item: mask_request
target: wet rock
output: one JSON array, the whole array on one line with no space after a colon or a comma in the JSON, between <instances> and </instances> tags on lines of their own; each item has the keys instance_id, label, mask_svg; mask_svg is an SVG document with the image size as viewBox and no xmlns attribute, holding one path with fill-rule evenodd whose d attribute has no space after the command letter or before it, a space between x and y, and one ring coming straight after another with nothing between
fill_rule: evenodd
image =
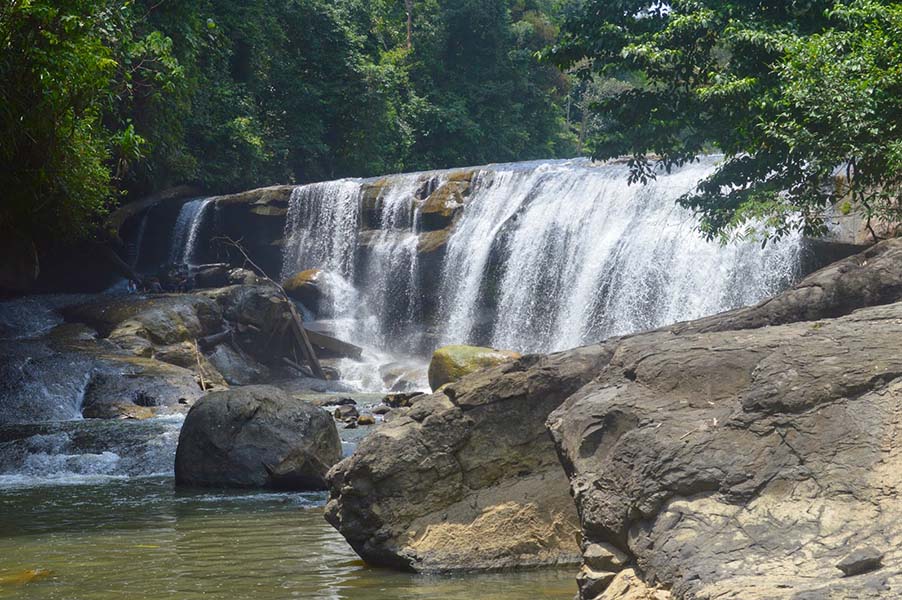
<instances>
[{"instance_id":1,"label":"wet rock","mask_svg":"<svg viewBox=\"0 0 902 600\"><path fill-rule=\"evenodd\" d=\"M376 421L374 417L370 415L362 415L357 418L357 425L364 426L375 425Z\"/></svg>"},{"instance_id":2,"label":"wet rock","mask_svg":"<svg viewBox=\"0 0 902 600\"><path fill-rule=\"evenodd\" d=\"M282 285L288 295L292 298L301 302L310 310L314 312L319 312L321 307L321 302L329 297L325 288L325 278L322 270L313 268L295 274L284 281Z\"/></svg>"},{"instance_id":3,"label":"wet rock","mask_svg":"<svg viewBox=\"0 0 902 600\"><path fill-rule=\"evenodd\" d=\"M225 286L230 283L230 268L228 264L224 263L201 265L192 269L195 288L212 288Z\"/></svg>"},{"instance_id":4,"label":"wet rock","mask_svg":"<svg viewBox=\"0 0 902 600\"><path fill-rule=\"evenodd\" d=\"M223 288L202 291L197 294L213 300L220 306L224 318L235 335L235 341L241 349L259 363L272 366L281 364L281 358L289 354L288 324L291 317L287 301L278 289L271 285L236 285Z\"/></svg>"},{"instance_id":5,"label":"wet rock","mask_svg":"<svg viewBox=\"0 0 902 600\"><path fill-rule=\"evenodd\" d=\"M338 405L333 412L334 418L338 420L345 420L356 419L359 417L359 413L355 405L351 404Z\"/></svg>"},{"instance_id":6,"label":"wet rock","mask_svg":"<svg viewBox=\"0 0 902 600\"><path fill-rule=\"evenodd\" d=\"M268 487L299 489L319 489L323 487L326 469L337 462L341 455L341 445L334 422L327 412L309 403L293 399L279 389L269 386L250 386L207 394L193 406L186 419L179 438L175 467L177 485L195 486Z\"/></svg>"},{"instance_id":7,"label":"wet rock","mask_svg":"<svg viewBox=\"0 0 902 600\"><path fill-rule=\"evenodd\" d=\"M427 396L422 392L406 392L404 393L393 393L386 395L383 399L383 403L390 408L409 407L413 405L415 399Z\"/></svg>"},{"instance_id":8,"label":"wet rock","mask_svg":"<svg viewBox=\"0 0 902 600\"><path fill-rule=\"evenodd\" d=\"M318 356L322 356L325 358L350 358L356 360L360 359L363 351L361 347L343 341L331 336L319 332L307 330L307 335Z\"/></svg>"},{"instance_id":9,"label":"wet rock","mask_svg":"<svg viewBox=\"0 0 902 600\"><path fill-rule=\"evenodd\" d=\"M607 358L604 349L579 349L543 358L529 357L472 375L447 387L445 393L421 396L411 408L380 425L362 441L353 455L340 463L329 474L331 489L326 518L368 563L422 572L489 569L575 563L579 560L577 517L558 460L544 426L544 419L561 401L586 383Z\"/></svg>"},{"instance_id":10,"label":"wet rock","mask_svg":"<svg viewBox=\"0 0 902 600\"><path fill-rule=\"evenodd\" d=\"M228 383L220 371L193 342L182 342L177 344L153 348L152 358L167 363L188 369L201 376L206 390L220 389L228 387Z\"/></svg>"},{"instance_id":11,"label":"wet rock","mask_svg":"<svg viewBox=\"0 0 902 600\"><path fill-rule=\"evenodd\" d=\"M246 385L263 382L269 378L271 371L252 357L236 350L230 344L218 344L209 355L209 361L222 376L229 385Z\"/></svg>"},{"instance_id":12,"label":"wet rock","mask_svg":"<svg viewBox=\"0 0 902 600\"><path fill-rule=\"evenodd\" d=\"M95 329L104 337L116 337L138 336L154 344L171 344L206 336L221 330L222 314L216 303L202 296L187 294L179 294L145 298L133 297L101 299L87 304L64 308L62 312L67 321L87 324Z\"/></svg>"},{"instance_id":13,"label":"wet rock","mask_svg":"<svg viewBox=\"0 0 902 600\"><path fill-rule=\"evenodd\" d=\"M357 402L353 398L347 397L329 397L331 398L326 398L316 403L320 406L356 406Z\"/></svg>"},{"instance_id":14,"label":"wet rock","mask_svg":"<svg viewBox=\"0 0 902 600\"><path fill-rule=\"evenodd\" d=\"M388 406L383 404L373 408L372 413L375 415L383 415L389 413L392 409Z\"/></svg>"},{"instance_id":15,"label":"wet rock","mask_svg":"<svg viewBox=\"0 0 902 600\"><path fill-rule=\"evenodd\" d=\"M429 366L428 374L429 384L434 391L439 389L443 385L456 381L468 374L513 360L520 357L519 353L472 346L458 345L450 345L439 348L435 351Z\"/></svg>"},{"instance_id":16,"label":"wet rock","mask_svg":"<svg viewBox=\"0 0 902 600\"><path fill-rule=\"evenodd\" d=\"M231 269L228 273L227 279L229 284L234 285L258 285L262 283L260 278L251 270L242 268L237 268L235 269Z\"/></svg>"},{"instance_id":17,"label":"wet rock","mask_svg":"<svg viewBox=\"0 0 902 600\"><path fill-rule=\"evenodd\" d=\"M152 408L141 406L131 403L117 402L111 403L95 403L88 406L83 410L83 418L114 419L144 420L154 417L155 413Z\"/></svg>"},{"instance_id":18,"label":"wet rock","mask_svg":"<svg viewBox=\"0 0 902 600\"><path fill-rule=\"evenodd\" d=\"M881 566L884 554L878 550L872 547L866 547L854 551L841 560L836 566L847 577L858 575L879 569Z\"/></svg>"},{"instance_id":19,"label":"wet rock","mask_svg":"<svg viewBox=\"0 0 902 600\"><path fill-rule=\"evenodd\" d=\"M108 354L103 356L96 366L84 393L82 413L84 417L105 418L121 418L122 406L153 407L175 406L181 401L192 403L203 395L196 373L188 369L149 359Z\"/></svg>"}]
</instances>

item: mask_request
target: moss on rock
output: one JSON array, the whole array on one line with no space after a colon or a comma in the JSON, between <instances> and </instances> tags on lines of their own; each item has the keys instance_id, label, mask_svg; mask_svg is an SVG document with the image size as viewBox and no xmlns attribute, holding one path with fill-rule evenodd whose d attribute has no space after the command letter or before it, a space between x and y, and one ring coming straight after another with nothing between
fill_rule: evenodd
<instances>
[{"instance_id":1,"label":"moss on rock","mask_svg":"<svg viewBox=\"0 0 902 600\"><path fill-rule=\"evenodd\" d=\"M449 345L437 349L434 353L428 369L428 378L431 388L435 390L448 383L454 382L471 373L495 366L521 357L520 354L512 351L498 350L490 348L461 345Z\"/></svg>"}]
</instances>

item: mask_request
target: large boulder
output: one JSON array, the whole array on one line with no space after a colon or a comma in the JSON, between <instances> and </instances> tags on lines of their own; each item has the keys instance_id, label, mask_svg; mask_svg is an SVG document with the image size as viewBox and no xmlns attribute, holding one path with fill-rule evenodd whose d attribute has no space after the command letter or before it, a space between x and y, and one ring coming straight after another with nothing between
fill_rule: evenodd
<instances>
[{"instance_id":1,"label":"large boulder","mask_svg":"<svg viewBox=\"0 0 902 600\"><path fill-rule=\"evenodd\" d=\"M579 556L577 519L563 472L544 426L544 418L568 396L588 382L607 360L607 352L602 346L543 357L531 356L468 377L444 387L443 393L420 397L410 409L394 409L392 417L361 442L354 454L330 471L331 496L325 516L368 563L422 572L491 569L573 563Z\"/></svg>"},{"instance_id":2,"label":"large boulder","mask_svg":"<svg viewBox=\"0 0 902 600\"><path fill-rule=\"evenodd\" d=\"M582 599L610 600L632 598L858 598L885 597L899 587L902 556L895 548L902 533L897 526L902 456L897 443L898 403L902 393L902 360L897 349L902 327L902 240L889 240L813 274L789 290L755 306L618 340L610 362L594 381L569 398L548 420L582 520L584 563L579 578ZM598 556L620 556L616 562ZM849 568L857 575L842 578Z\"/></svg>"},{"instance_id":3,"label":"large boulder","mask_svg":"<svg viewBox=\"0 0 902 600\"><path fill-rule=\"evenodd\" d=\"M511 361L520 357L520 353L481 347L462 345L449 345L437 349L433 354L428 370L428 380L432 389L437 390L443 385L456 381L468 374Z\"/></svg>"},{"instance_id":4,"label":"large boulder","mask_svg":"<svg viewBox=\"0 0 902 600\"><path fill-rule=\"evenodd\" d=\"M207 394L192 407L181 430L175 462L176 484L184 486L263 487L303 490L325 488L324 474L341 458L341 444L334 421L326 411L309 403L292 398L279 389L268 386L250 386Z\"/></svg>"},{"instance_id":5,"label":"large boulder","mask_svg":"<svg viewBox=\"0 0 902 600\"><path fill-rule=\"evenodd\" d=\"M124 338L131 336L140 337L153 344L170 344L199 338L219 331L222 327L222 311L215 301L199 295L187 294L174 294L148 297L138 297L132 296L101 299L63 309L63 314L68 321L87 324L97 330L103 337Z\"/></svg>"},{"instance_id":6,"label":"large boulder","mask_svg":"<svg viewBox=\"0 0 902 600\"><path fill-rule=\"evenodd\" d=\"M844 317L748 330L676 334L665 331L631 337L619 343L608 366L593 383L574 394L548 419L580 513L585 547L600 545L625 554L647 584L665 586L675 598L797 599L894 597L902 588L902 529L899 525L902 502L902 446L898 443L902 397L902 303L862 309ZM602 592L623 564L594 569L587 561L581 580L583 600L619 597ZM882 568L846 579L838 567L853 551L873 547L882 555Z\"/></svg>"}]
</instances>

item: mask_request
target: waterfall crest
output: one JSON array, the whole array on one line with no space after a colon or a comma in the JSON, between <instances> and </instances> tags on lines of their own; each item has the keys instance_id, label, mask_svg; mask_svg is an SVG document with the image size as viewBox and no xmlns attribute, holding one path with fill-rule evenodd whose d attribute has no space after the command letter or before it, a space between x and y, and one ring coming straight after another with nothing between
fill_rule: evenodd
<instances>
[{"instance_id":1,"label":"waterfall crest","mask_svg":"<svg viewBox=\"0 0 902 600\"><path fill-rule=\"evenodd\" d=\"M169 256L169 264L193 264L197 251L199 233L204 223L209 207L213 205L212 199L205 198L187 201L181 208L174 227Z\"/></svg>"},{"instance_id":2,"label":"waterfall crest","mask_svg":"<svg viewBox=\"0 0 902 600\"><path fill-rule=\"evenodd\" d=\"M705 241L697 231L697 218L674 202L713 170L716 158L708 157L644 185L629 185L626 164L594 164L586 160L554 161L493 165L470 170L465 205L444 231L427 230L421 225L423 207L432 204L432 194L450 179L451 171L405 174L374 180L344 180L301 186L293 193L286 222L283 277L307 268L320 268L340 277L357 292L352 299L336 300L335 316L346 323L341 332L356 342L399 351L411 350L422 336L429 346L448 343L475 343L526 351L557 350L751 304L784 289L798 274L799 238L763 247L754 242L725 245ZM421 256L425 240L445 236L440 267L424 266Z\"/></svg>"}]
</instances>

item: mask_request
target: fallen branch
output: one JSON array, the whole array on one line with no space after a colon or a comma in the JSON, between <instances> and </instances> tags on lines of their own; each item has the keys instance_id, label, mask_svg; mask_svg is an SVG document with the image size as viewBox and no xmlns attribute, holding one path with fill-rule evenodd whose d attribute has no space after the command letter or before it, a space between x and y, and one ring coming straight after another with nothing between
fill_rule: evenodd
<instances>
[{"instance_id":1,"label":"fallen branch","mask_svg":"<svg viewBox=\"0 0 902 600\"><path fill-rule=\"evenodd\" d=\"M207 391L207 387L203 373L203 370L197 338L194 341L194 350L198 371L199 381L202 391Z\"/></svg>"},{"instance_id":2,"label":"fallen branch","mask_svg":"<svg viewBox=\"0 0 902 600\"><path fill-rule=\"evenodd\" d=\"M264 270L252 260L242 245L240 240L236 240L223 236L214 238L210 241L222 243L235 249L242 254L246 263L259 275L278 289L288 307L292 323L292 333L304 359L308 364L315 377L324 380L326 378L303 324L303 320L298 313L294 304L280 283L270 278Z\"/></svg>"}]
</instances>

